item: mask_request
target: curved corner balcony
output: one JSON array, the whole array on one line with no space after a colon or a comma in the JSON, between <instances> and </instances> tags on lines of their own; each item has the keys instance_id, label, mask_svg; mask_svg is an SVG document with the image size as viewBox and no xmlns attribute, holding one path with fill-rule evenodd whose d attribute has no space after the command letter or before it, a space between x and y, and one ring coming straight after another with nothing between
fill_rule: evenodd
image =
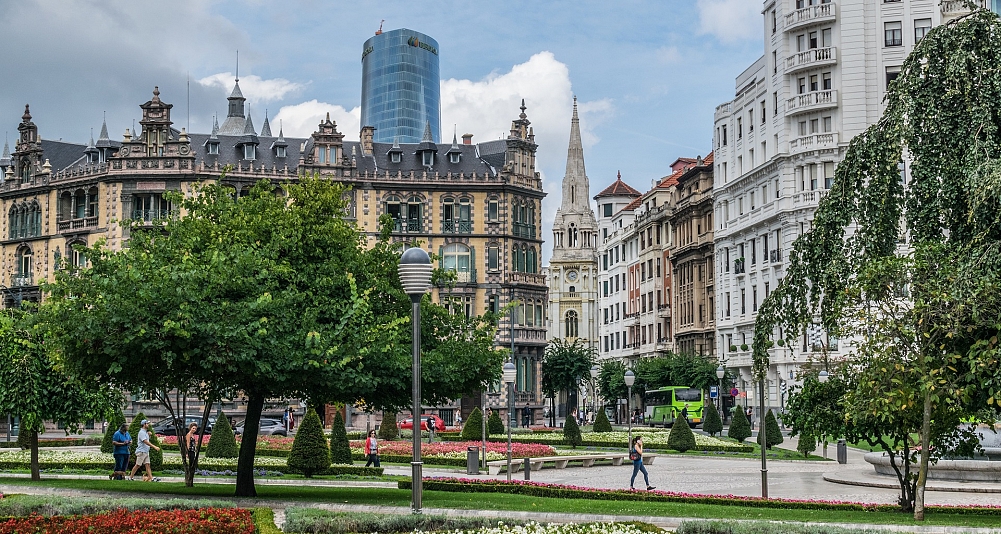
<instances>
[{"instance_id":1,"label":"curved corner balcony","mask_svg":"<svg viewBox=\"0 0 1001 534\"><path fill-rule=\"evenodd\" d=\"M836 20L836 4L833 2L828 2L797 9L786 15L785 20L784 31L788 32L812 25Z\"/></svg>"},{"instance_id":2,"label":"curved corner balcony","mask_svg":"<svg viewBox=\"0 0 1001 534\"><path fill-rule=\"evenodd\" d=\"M797 95L787 100L786 111L787 116L817 111L825 109L834 108L838 106L838 90L823 90L821 91L815 91Z\"/></svg>"},{"instance_id":3,"label":"curved corner balcony","mask_svg":"<svg viewBox=\"0 0 1001 534\"><path fill-rule=\"evenodd\" d=\"M833 65L837 63L837 47L825 47L812 49L794 54L786 59L786 68L785 73L790 74L799 71L824 66Z\"/></svg>"},{"instance_id":4,"label":"curved corner balcony","mask_svg":"<svg viewBox=\"0 0 1001 534\"><path fill-rule=\"evenodd\" d=\"M714 122L726 117L730 116L732 113L732 102L733 101L718 105L715 110L714 117Z\"/></svg>"},{"instance_id":5,"label":"curved corner balcony","mask_svg":"<svg viewBox=\"0 0 1001 534\"><path fill-rule=\"evenodd\" d=\"M941 2L941 12L944 19L953 18L971 13L972 11L967 4L966 0L945 0ZM981 8L987 8L987 0L974 0L974 3Z\"/></svg>"},{"instance_id":6,"label":"curved corner balcony","mask_svg":"<svg viewBox=\"0 0 1001 534\"><path fill-rule=\"evenodd\" d=\"M839 132L831 132L804 136L793 139L789 142L791 153L797 153L812 150L824 149L837 147L839 142Z\"/></svg>"}]
</instances>

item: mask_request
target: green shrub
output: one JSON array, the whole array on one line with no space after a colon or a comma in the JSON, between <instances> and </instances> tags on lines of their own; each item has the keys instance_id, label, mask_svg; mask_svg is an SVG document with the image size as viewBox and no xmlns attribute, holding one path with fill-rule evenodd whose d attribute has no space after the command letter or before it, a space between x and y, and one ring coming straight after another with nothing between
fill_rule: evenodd
<instances>
[{"instance_id":1,"label":"green shrub","mask_svg":"<svg viewBox=\"0 0 1001 534\"><path fill-rule=\"evenodd\" d=\"M593 426L593 432L600 433L609 432L613 431L612 427L608 419L604 409L599 409Z\"/></svg>"},{"instance_id":2,"label":"green shrub","mask_svg":"<svg viewBox=\"0 0 1001 534\"><path fill-rule=\"evenodd\" d=\"M296 470L308 478L330 467L330 450L323 432L322 425L314 409L310 408L303 419L296 434L291 450L287 458L288 467Z\"/></svg>"},{"instance_id":3,"label":"green shrub","mask_svg":"<svg viewBox=\"0 0 1001 534\"><path fill-rule=\"evenodd\" d=\"M113 453L113 436L118 431L120 426L125 422L125 418L121 409L118 409L108 422L108 426L104 435L101 445L100 451L103 453Z\"/></svg>"},{"instance_id":4,"label":"green shrub","mask_svg":"<svg viewBox=\"0 0 1001 534\"><path fill-rule=\"evenodd\" d=\"M571 416L566 419L563 430L563 442L568 445L574 448L583 444L583 442L581 433L575 417Z\"/></svg>"},{"instance_id":5,"label":"green shrub","mask_svg":"<svg viewBox=\"0 0 1001 534\"><path fill-rule=\"evenodd\" d=\"M346 433L345 422L339 411L337 411L334 418L330 443L330 459L332 463L349 465L353 463L351 453L350 445Z\"/></svg>"},{"instance_id":6,"label":"green shrub","mask_svg":"<svg viewBox=\"0 0 1001 534\"><path fill-rule=\"evenodd\" d=\"M150 431L150 443L156 447L150 449L150 459L151 469L154 471L158 471L162 470L164 461L163 460L163 454L158 437L155 432Z\"/></svg>"},{"instance_id":7,"label":"green shrub","mask_svg":"<svg viewBox=\"0 0 1001 534\"><path fill-rule=\"evenodd\" d=\"M504 424L499 415L499 411L493 410L489 416L487 425L488 427L488 435L502 434L505 432L505 428Z\"/></svg>"},{"instance_id":8,"label":"green shrub","mask_svg":"<svg viewBox=\"0 0 1001 534\"><path fill-rule=\"evenodd\" d=\"M462 440L470 441L474 441L482 439L483 427L483 417L482 413L478 407L475 407L464 424L461 434Z\"/></svg>"},{"instance_id":9,"label":"green shrub","mask_svg":"<svg viewBox=\"0 0 1001 534\"><path fill-rule=\"evenodd\" d=\"M274 511L270 508L264 507L252 508L251 514L254 526L254 534L282 534L282 531L274 524Z\"/></svg>"},{"instance_id":10,"label":"green shrub","mask_svg":"<svg viewBox=\"0 0 1001 534\"><path fill-rule=\"evenodd\" d=\"M19 431L18 436L16 441L16 445L22 450L26 450L30 449L31 445L30 441L32 432L26 430L22 427Z\"/></svg>"},{"instance_id":11,"label":"green shrub","mask_svg":"<svg viewBox=\"0 0 1001 534\"><path fill-rule=\"evenodd\" d=\"M383 416L381 425L377 434L380 440L390 441L399 437L399 430L396 424L397 413L394 411L383 411Z\"/></svg>"},{"instance_id":12,"label":"green shrub","mask_svg":"<svg viewBox=\"0 0 1001 534\"><path fill-rule=\"evenodd\" d=\"M703 430L713 436L716 434L721 433L723 429L723 423L714 403L710 402L705 404L703 410Z\"/></svg>"},{"instance_id":13,"label":"green shrub","mask_svg":"<svg viewBox=\"0 0 1001 534\"><path fill-rule=\"evenodd\" d=\"M733 411L733 415L727 435L731 438L743 443L744 440L751 436L750 424L743 410L737 405Z\"/></svg>"},{"instance_id":14,"label":"green shrub","mask_svg":"<svg viewBox=\"0 0 1001 534\"><path fill-rule=\"evenodd\" d=\"M227 416L220 411L212 430L212 436L206 448L205 456L212 458L237 458L239 454L239 450L236 441L230 422Z\"/></svg>"},{"instance_id":15,"label":"green shrub","mask_svg":"<svg viewBox=\"0 0 1001 534\"><path fill-rule=\"evenodd\" d=\"M748 345L746 344L741 344L740 347L741 351L747 351L748 349Z\"/></svg>"},{"instance_id":16,"label":"green shrub","mask_svg":"<svg viewBox=\"0 0 1001 534\"><path fill-rule=\"evenodd\" d=\"M391 514L382 514L355 512L339 512L310 508L286 508L285 532L294 533L336 534L356 532L400 533L448 531L477 531L481 529L497 527L501 522L505 525L520 525L525 523L518 520L478 517L449 517L437 515Z\"/></svg>"},{"instance_id":17,"label":"green shrub","mask_svg":"<svg viewBox=\"0 0 1001 534\"><path fill-rule=\"evenodd\" d=\"M817 441L815 435L811 432L805 431L800 433L797 447L797 451L801 452L806 458L817 448Z\"/></svg>"},{"instance_id":18,"label":"green shrub","mask_svg":"<svg viewBox=\"0 0 1001 534\"><path fill-rule=\"evenodd\" d=\"M668 445L670 449L683 453L696 447L695 438L687 421L683 418L679 417L675 421L671 429L668 439Z\"/></svg>"},{"instance_id":19,"label":"green shrub","mask_svg":"<svg viewBox=\"0 0 1001 534\"><path fill-rule=\"evenodd\" d=\"M779 444L784 441L782 434L772 410L768 410L766 414L763 429L760 429L757 439L758 446L763 446L770 450L774 446ZM763 437L765 441L762 443Z\"/></svg>"}]
</instances>

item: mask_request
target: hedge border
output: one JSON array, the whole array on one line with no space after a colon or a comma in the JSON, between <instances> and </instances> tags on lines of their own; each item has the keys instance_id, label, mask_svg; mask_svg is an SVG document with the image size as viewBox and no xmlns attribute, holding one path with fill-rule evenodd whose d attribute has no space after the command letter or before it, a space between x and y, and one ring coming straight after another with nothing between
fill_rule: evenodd
<instances>
[{"instance_id":1,"label":"hedge border","mask_svg":"<svg viewBox=\"0 0 1001 534\"><path fill-rule=\"evenodd\" d=\"M754 447L747 445L738 445L711 446L700 446L698 445L687 452L719 452L750 453L754 452ZM604 441L583 440L581 447L626 448L626 443L611 443ZM512 436L511 443L531 444L557 446L562 444L562 442L547 441L535 441L529 438ZM665 446L663 447L655 445L645 445L644 448L651 452L675 450ZM506 443L508 438L489 437L488 441L493 442ZM441 436L441 441L463 441L460 439L454 439L450 436Z\"/></svg>"},{"instance_id":2,"label":"hedge border","mask_svg":"<svg viewBox=\"0 0 1001 534\"><path fill-rule=\"evenodd\" d=\"M381 476L385 473L383 468L355 466L351 465L336 465L336 464L317 474L324 475L338 475L347 474L363 476ZM40 461L39 469L70 469L93 470L111 469L112 462L68 462ZM26 462L0 462L0 470L27 469L31 466ZM283 473L290 474L302 474L298 470L285 466L255 466L255 469L260 468L275 470L279 470ZM164 459L162 469L181 470L182 466L180 459ZM237 471L237 463L221 465L214 465L205 467L215 471Z\"/></svg>"},{"instance_id":3,"label":"hedge border","mask_svg":"<svg viewBox=\"0 0 1001 534\"><path fill-rule=\"evenodd\" d=\"M95 440L87 438L56 438L52 439L38 439L38 447L59 447L86 446L101 445L100 440ZM7 442L0 442L0 448L20 448L15 441Z\"/></svg>"},{"instance_id":4,"label":"hedge border","mask_svg":"<svg viewBox=\"0 0 1001 534\"><path fill-rule=\"evenodd\" d=\"M503 493L537 497L621 501L664 502L787 509L882 512L899 512L899 505L886 504L782 499L725 495L705 495L658 491L641 492L626 490L588 488L526 481L474 480L447 478L425 478L422 483L425 491L437 491L467 493ZM933 506L926 506L926 510L930 512L985 516L1001 516L1001 506ZM411 489L410 480L400 480L398 484L399 489Z\"/></svg>"}]
</instances>

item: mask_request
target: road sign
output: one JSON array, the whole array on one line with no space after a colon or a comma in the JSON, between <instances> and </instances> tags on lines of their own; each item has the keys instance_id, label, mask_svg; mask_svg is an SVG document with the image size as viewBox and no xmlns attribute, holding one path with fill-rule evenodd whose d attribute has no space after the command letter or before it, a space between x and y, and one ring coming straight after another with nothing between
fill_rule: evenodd
<instances>
[{"instance_id":1,"label":"road sign","mask_svg":"<svg viewBox=\"0 0 1001 534\"><path fill-rule=\"evenodd\" d=\"M737 397L740 393L738 389L736 388L732 388L730 391L730 395L734 397Z\"/></svg>"},{"instance_id":2,"label":"road sign","mask_svg":"<svg viewBox=\"0 0 1001 534\"><path fill-rule=\"evenodd\" d=\"M718 390L717 386L711 386L710 389L710 398L714 399L718 397Z\"/></svg>"}]
</instances>

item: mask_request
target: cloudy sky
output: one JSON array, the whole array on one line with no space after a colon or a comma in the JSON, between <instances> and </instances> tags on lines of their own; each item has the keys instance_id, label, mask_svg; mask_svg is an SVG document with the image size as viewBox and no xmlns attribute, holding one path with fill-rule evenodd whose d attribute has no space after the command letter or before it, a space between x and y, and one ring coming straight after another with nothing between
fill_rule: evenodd
<instances>
[{"instance_id":1,"label":"cloudy sky","mask_svg":"<svg viewBox=\"0 0 1001 534\"><path fill-rule=\"evenodd\" d=\"M408 28L432 35L439 43L442 84L442 132L474 133L474 142L501 137L519 112L518 103L524 98L540 144L538 160L548 194L543 215L549 226L560 201L573 94L579 98L587 170L593 195L613 181L617 171L635 188L646 191L676 157L706 155L710 150L714 106L733 98L735 77L762 53L760 0L634 0L466 1L176 0L169 2L138 2L127 0L0 0L0 132L13 137L26 102L43 137L85 143L94 129L95 138L105 112L112 137L118 139L140 116L139 104L149 99L154 85L159 85L162 99L173 104L174 124L207 133L213 112L224 116L239 49L241 85L258 128L268 112L275 129L280 121L287 136L308 136L327 111L350 140L358 138L362 45L385 19L384 29Z\"/></svg>"}]
</instances>

